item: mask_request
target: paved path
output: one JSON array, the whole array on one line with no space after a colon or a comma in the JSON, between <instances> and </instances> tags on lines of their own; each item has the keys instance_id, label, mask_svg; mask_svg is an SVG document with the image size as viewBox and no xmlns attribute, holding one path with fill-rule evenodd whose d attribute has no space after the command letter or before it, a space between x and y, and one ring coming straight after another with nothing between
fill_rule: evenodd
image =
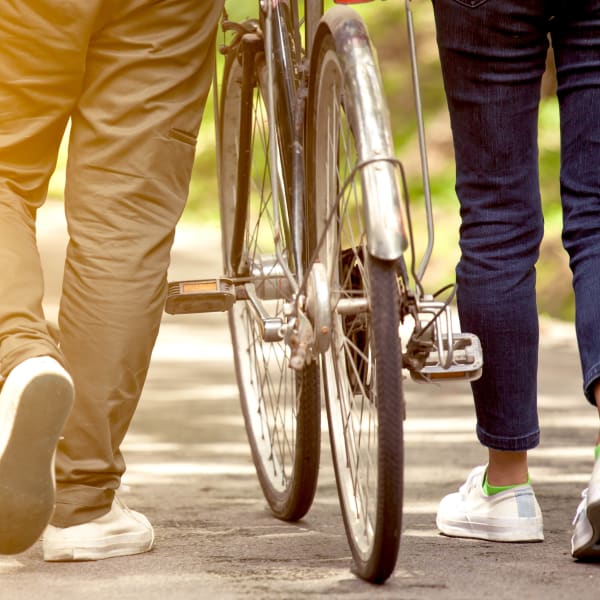
<instances>
[{"instance_id":1,"label":"paved path","mask_svg":"<svg viewBox=\"0 0 600 600\"><path fill-rule=\"evenodd\" d=\"M545 519L546 542L539 544L499 544L445 538L437 534L433 520L440 496L457 488L470 468L484 460L484 451L474 442L472 405L467 385L432 387L407 384L406 454L404 528L400 559L395 574L384 587L372 587L350 574L350 559L339 512L326 439L319 489L314 506L302 523L286 524L273 519L265 509L250 460L237 398L228 334L224 315L165 317L142 400L124 449L129 466L122 495L132 507L145 513L156 527L156 549L145 555L86 563L45 564L38 544L21 556L0 558L0 599L92 600L101 598L158 600L209 598L343 598L349 600L373 598L462 600L488 596L500 599L589 600L600 598L600 567L574 563L569 554L571 519L592 466L591 446L598 423L594 413L582 399L579 388L579 369L571 326L543 322L540 379L540 408L543 431L542 445L531 454L531 472ZM173 257L172 278L214 275L220 258L217 234L184 227L180 230ZM50 316L55 315L64 243L64 226L59 205L51 204L41 212L39 237L47 275L47 307Z\"/></svg>"}]
</instances>

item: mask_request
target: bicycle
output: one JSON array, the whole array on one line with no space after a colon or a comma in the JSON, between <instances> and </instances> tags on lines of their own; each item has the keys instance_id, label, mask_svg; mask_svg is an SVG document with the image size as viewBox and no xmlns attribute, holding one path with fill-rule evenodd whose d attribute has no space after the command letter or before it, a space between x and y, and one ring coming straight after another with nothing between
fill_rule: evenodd
<instances>
[{"instance_id":1,"label":"bicycle","mask_svg":"<svg viewBox=\"0 0 600 600\"><path fill-rule=\"evenodd\" d=\"M273 514L283 520L300 520L311 507L317 486L321 435L321 393L323 389L339 500L356 574L367 581L383 583L395 569L401 534L403 478L403 368L419 381L476 378L481 371L481 350L476 336L457 331L450 313L451 295L442 302L425 294L420 282L434 242L430 194L425 190L429 238L425 259L416 270L406 182L402 165L395 157L387 109L375 55L366 27L356 10L340 5L324 11L323 0L258 0L257 16L238 23L229 20L225 11L221 29L227 38L220 50L225 58L216 120L224 278L170 282L166 310L171 314L228 310L241 404L252 455L263 492ZM427 168L418 89L415 85L425 189ZM410 6L406 0L414 82L418 80ZM400 323L412 319L412 333L404 348L399 337ZM404 257L409 249L413 258L409 268Z\"/></svg>"}]
</instances>

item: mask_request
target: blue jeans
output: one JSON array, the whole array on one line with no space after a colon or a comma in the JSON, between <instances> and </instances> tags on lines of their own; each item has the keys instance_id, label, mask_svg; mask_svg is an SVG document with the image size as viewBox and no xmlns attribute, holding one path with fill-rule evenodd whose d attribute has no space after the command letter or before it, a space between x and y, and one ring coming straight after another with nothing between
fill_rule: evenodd
<instances>
[{"instance_id":1,"label":"blue jeans","mask_svg":"<svg viewBox=\"0 0 600 600\"><path fill-rule=\"evenodd\" d=\"M433 0L439 49L453 132L457 171L456 190L461 204L460 259L457 270L459 312L463 329L481 337L485 364L482 378L473 384L479 441L486 446L500 450L527 450L539 443L537 400L538 322L535 289L535 266L543 233L538 171L537 123L541 81L550 39L555 53L561 126L561 194L563 210L563 242L570 258L576 302L576 327L586 396L593 405L593 385L600 376L600 0Z\"/></svg>"}]
</instances>

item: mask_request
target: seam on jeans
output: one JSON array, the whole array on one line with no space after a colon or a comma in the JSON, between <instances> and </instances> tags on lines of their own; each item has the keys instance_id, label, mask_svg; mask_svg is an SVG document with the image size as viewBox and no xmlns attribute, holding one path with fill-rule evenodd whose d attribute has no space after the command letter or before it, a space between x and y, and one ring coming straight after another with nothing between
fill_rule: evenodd
<instances>
[{"instance_id":1,"label":"seam on jeans","mask_svg":"<svg viewBox=\"0 0 600 600\"><path fill-rule=\"evenodd\" d=\"M196 145L197 140L196 136L182 130L175 128L171 128L169 131L169 137L178 141L194 146Z\"/></svg>"},{"instance_id":2,"label":"seam on jeans","mask_svg":"<svg viewBox=\"0 0 600 600\"><path fill-rule=\"evenodd\" d=\"M455 0L453 1L457 3L468 8L476 8L487 2L487 0Z\"/></svg>"}]
</instances>

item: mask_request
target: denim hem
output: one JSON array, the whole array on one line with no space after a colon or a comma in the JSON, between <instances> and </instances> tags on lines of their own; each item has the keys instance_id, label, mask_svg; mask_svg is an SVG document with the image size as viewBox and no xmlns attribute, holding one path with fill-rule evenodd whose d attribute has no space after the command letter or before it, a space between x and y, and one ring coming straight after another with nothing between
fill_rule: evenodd
<instances>
[{"instance_id":1,"label":"denim hem","mask_svg":"<svg viewBox=\"0 0 600 600\"><path fill-rule=\"evenodd\" d=\"M505 451L525 451L535 448L539 443L540 437L540 433L539 429L530 434L521 437L511 438L491 435L483 430L478 424L476 431L479 440L483 445L491 449Z\"/></svg>"},{"instance_id":2,"label":"denim hem","mask_svg":"<svg viewBox=\"0 0 600 600\"><path fill-rule=\"evenodd\" d=\"M586 398L591 405L597 406L594 396L594 387L596 383L600 378L600 364L596 364L590 369L588 371L584 377L584 393Z\"/></svg>"}]
</instances>

